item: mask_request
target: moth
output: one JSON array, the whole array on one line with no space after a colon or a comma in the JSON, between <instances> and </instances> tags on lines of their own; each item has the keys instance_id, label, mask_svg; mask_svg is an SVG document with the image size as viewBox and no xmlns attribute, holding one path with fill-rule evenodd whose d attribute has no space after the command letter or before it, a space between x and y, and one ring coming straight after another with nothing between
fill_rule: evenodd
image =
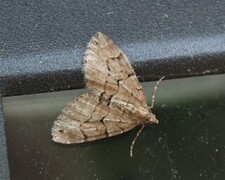
<instances>
[{"instance_id":1,"label":"moth","mask_svg":"<svg viewBox=\"0 0 225 180\"><path fill-rule=\"evenodd\" d=\"M86 86L89 90L88 92L74 99L74 101L66 107L54 122L51 133L53 141L64 144L81 143L96 140L121 134L130 130L141 124L143 130L144 124L159 123L155 116L147 105L146 99L141 85L125 54L117 47L111 39L99 31L90 41L85 52L84 59L84 71ZM133 140L131 151L131 157L134 142Z\"/></svg>"}]
</instances>

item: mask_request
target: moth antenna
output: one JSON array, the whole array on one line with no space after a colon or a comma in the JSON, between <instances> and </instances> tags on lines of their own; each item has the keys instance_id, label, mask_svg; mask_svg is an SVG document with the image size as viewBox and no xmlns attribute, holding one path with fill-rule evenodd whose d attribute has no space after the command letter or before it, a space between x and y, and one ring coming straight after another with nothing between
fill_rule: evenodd
<instances>
[{"instance_id":1,"label":"moth antenna","mask_svg":"<svg viewBox=\"0 0 225 180\"><path fill-rule=\"evenodd\" d=\"M152 109L154 105L155 99L156 91L160 82L166 77L164 76L162 76L157 82L154 88L153 94L152 97L152 102L150 107L148 108Z\"/></svg>"},{"instance_id":2,"label":"moth antenna","mask_svg":"<svg viewBox=\"0 0 225 180\"><path fill-rule=\"evenodd\" d=\"M145 127L143 123L141 128L136 135L133 141L132 142L131 146L130 147L130 157L133 157L133 148L136 141L141 132L144 128Z\"/></svg>"}]
</instances>

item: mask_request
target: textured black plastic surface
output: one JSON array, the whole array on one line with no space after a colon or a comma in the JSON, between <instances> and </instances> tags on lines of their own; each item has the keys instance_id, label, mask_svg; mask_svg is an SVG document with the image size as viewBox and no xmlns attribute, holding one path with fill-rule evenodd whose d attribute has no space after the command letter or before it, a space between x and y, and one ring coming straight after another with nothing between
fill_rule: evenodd
<instances>
[{"instance_id":1,"label":"textured black plastic surface","mask_svg":"<svg viewBox=\"0 0 225 180\"><path fill-rule=\"evenodd\" d=\"M82 72L82 57L87 43L90 39L97 31L101 31L111 37L116 43L127 55L131 61L137 74L143 81L154 80L164 75L170 78L225 72L225 33L225 17L224 13L225 9L225 2L221 0L213 2L207 2L203 0L197 1L184 1L180 2L171 0L167 1L114 1L109 1L46 1L45 2L37 1L27 3L22 1L13 2L5 1L0 2L1 41L0 46L1 53L0 66L0 81L2 94L8 95L34 93L79 88L84 87Z\"/></svg>"}]
</instances>

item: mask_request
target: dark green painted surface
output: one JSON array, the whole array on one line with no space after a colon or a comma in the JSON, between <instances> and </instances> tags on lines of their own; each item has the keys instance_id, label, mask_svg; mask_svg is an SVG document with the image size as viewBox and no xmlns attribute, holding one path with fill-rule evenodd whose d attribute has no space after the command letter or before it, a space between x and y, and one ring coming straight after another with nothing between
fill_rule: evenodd
<instances>
[{"instance_id":1,"label":"dark green painted surface","mask_svg":"<svg viewBox=\"0 0 225 180\"><path fill-rule=\"evenodd\" d=\"M223 179L225 175L225 75L217 75L213 76L208 76L166 81L162 82L157 93L156 104L153 110L160 122L158 125L147 126L140 135L134 147L134 158L129 158L129 150L131 143L137 132L138 128L123 135L93 142L75 145L62 145L51 142L50 130L53 121L67 102L72 100L74 95L79 94L77 91L72 91L24 96L10 97L3 98L3 106L5 115L9 162L11 176L12 180L19 179L66 179L151 179L155 179L159 180L170 179ZM145 91L150 102L153 87L154 83L144 83Z\"/></svg>"}]
</instances>

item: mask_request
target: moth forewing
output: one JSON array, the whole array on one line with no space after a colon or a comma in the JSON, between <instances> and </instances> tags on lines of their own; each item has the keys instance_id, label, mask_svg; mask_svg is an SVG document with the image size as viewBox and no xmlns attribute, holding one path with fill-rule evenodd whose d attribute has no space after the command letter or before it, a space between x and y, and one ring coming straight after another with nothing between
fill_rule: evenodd
<instances>
[{"instance_id":1,"label":"moth forewing","mask_svg":"<svg viewBox=\"0 0 225 180\"><path fill-rule=\"evenodd\" d=\"M148 108L142 87L138 79L125 54L105 35L99 32L90 41L85 52L84 61L84 70L86 86L90 91L78 97L67 107L63 111L57 118L53 125L52 130L53 141L66 144L86 142L113 136L123 133L132 129L140 124L151 123L157 123L155 116Z\"/></svg>"}]
</instances>

